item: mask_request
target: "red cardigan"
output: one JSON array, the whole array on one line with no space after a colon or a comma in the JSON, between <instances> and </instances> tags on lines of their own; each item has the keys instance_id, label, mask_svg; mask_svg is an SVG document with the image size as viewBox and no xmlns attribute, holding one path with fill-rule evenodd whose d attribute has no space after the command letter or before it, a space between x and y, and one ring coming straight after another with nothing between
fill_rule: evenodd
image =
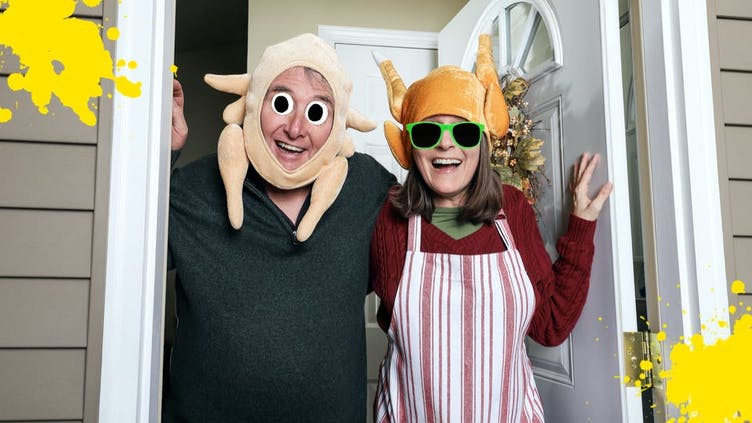
<instances>
[{"instance_id":1,"label":"red cardigan","mask_svg":"<svg viewBox=\"0 0 752 423\"><path fill-rule=\"evenodd\" d=\"M535 292L536 308L528 333L538 343L549 346L561 344L572 331L583 309L587 295L594 250L593 241L596 223L570 215L568 231L557 242L558 259L552 264L539 232L535 214L521 191L509 185L503 185L503 213L500 218L506 216L514 239ZM387 198L376 222L371 243L371 287L381 299L378 315L379 324L386 332L389 327L395 298L405 262L408 221L400 216ZM423 252L462 254L481 254L506 251L495 225L484 225L474 233L456 241L435 226L423 220L421 231L421 247Z\"/></svg>"}]
</instances>

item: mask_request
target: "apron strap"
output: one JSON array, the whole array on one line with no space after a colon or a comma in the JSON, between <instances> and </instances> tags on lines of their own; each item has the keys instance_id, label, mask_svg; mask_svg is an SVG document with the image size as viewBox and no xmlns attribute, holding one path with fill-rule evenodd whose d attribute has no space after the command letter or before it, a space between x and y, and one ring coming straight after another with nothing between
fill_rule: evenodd
<instances>
[{"instance_id":1,"label":"apron strap","mask_svg":"<svg viewBox=\"0 0 752 423\"><path fill-rule=\"evenodd\" d=\"M421 247L421 226L422 220L420 214L416 214L411 216L410 215L408 226L408 235L407 252L419 252Z\"/></svg>"},{"instance_id":2,"label":"apron strap","mask_svg":"<svg viewBox=\"0 0 752 423\"><path fill-rule=\"evenodd\" d=\"M508 252L509 251L517 249L513 238L511 235L511 230L509 227L506 217L498 219L495 222L497 229ZM502 208L500 214L504 214Z\"/></svg>"}]
</instances>

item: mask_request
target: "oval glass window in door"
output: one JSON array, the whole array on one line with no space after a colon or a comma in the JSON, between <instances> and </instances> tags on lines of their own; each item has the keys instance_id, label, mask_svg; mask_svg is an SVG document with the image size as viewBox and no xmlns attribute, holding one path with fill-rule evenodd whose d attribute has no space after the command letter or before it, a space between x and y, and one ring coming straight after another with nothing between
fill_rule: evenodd
<instances>
[{"instance_id":1,"label":"oval glass window in door","mask_svg":"<svg viewBox=\"0 0 752 423\"><path fill-rule=\"evenodd\" d=\"M547 72L556 69L561 66L561 46L552 8L544 1L518 1L512 2L506 1L502 6L492 25L493 33L500 51L496 52L499 59L499 68L502 74L510 73L525 77L529 81L534 81Z\"/></svg>"}]
</instances>

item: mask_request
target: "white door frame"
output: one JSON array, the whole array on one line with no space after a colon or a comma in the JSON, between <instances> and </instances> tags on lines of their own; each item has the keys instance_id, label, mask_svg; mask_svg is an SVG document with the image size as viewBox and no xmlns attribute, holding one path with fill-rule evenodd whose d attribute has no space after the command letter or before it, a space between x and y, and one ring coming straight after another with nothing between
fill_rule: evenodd
<instances>
[{"instance_id":1,"label":"white door frame","mask_svg":"<svg viewBox=\"0 0 752 423\"><path fill-rule=\"evenodd\" d=\"M166 245L169 171L172 79L169 68L173 63L175 0L154 2L146 0L129 0L118 4L117 26L121 35L117 41L115 57L136 61L138 66L128 77L141 83L142 94L137 98L130 98L114 93L114 103L108 233L99 418L102 422L157 422L160 417Z\"/></svg>"},{"instance_id":2,"label":"white door frame","mask_svg":"<svg viewBox=\"0 0 752 423\"><path fill-rule=\"evenodd\" d=\"M332 45L340 43L375 45L394 46L408 48L438 49L438 34L434 32L410 31L341 26L318 25L318 36Z\"/></svg>"},{"instance_id":3,"label":"white door frame","mask_svg":"<svg viewBox=\"0 0 752 423\"><path fill-rule=\"evenodd\" d=\"M141 97L132 99L115 94L105 308L99 417L106 422L137 422L158 421L160 409L161 361L169 170L170 101L171 93L169 69L173 56L175 0L154 3L146 0L132 0L119 4L117 57L136 61L139 65L131 77L143 83ZM659 213L666 221L656 220L657 239L662 239L660 264L666 271L658 277L680 282L680 296L674 306L665 309L670 330L680 328L683 335L702 333L708 341L729 333L712 319L725 320L727 282L725 272L717 169L706 8L705 1L668 0L660 2L643 1L643 19L652 15L655 19L644 24L646 42L660 41L664 50L661 69L648 67L646 75L660 75L665 82L653 96L662 100L649 105L652 129L667 136L668 150L651 152L657 163L666 165L653 167L653 182L665 184L654 192L671 192L670 205Z\"/></svg>"},{"instance_id":4,"label":"white door frame","mask_svg":"<svg viewBox=\"0 0 752 423\"><path fill-rule=\"evenodd\" d=\"M687 341L690 335L701 333L708 344L729 334L729 326L719 327L719 320L728 323L728 303L717 160L706 1L667 0L658 2L641 0L639 10L641 25L640 31L643 47L647 118L647 126L650 149L651 175L659 288L661 292L652 294L663 301L658 310L661 322L667 325L667 332L671 346L683 335ZM667 362L669 354L662 354Z\"/></svg>"}]
</instances>

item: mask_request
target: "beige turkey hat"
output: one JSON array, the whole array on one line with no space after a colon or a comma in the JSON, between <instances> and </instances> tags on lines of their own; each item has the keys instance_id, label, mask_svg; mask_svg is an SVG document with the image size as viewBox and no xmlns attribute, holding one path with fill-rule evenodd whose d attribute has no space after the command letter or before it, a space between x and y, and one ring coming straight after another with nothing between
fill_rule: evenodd
<instances>
[{"instance_id":1,"label":"beige turkey hat","mask_svg":"<svg viewBox=\"0 0 752 423\"><path fill-rule=\"evenodd\" d=\"M306 240L323 214L339 193L347 173L347 158L353 155L354 147L346 128L353 128L360 131L371 131L376 125L349 107L352 83L334 49L326 42L315 35L306 33L268 47L264 52L252 75L205 75L205 82L220 91L238 94L242 97L225 108L223 119L228 125L220 136L218 155L220 169L227 193L228 213L232 226L239 230L243 223L242 188L249 161L264 180L279 189L288 190L305 186L313 183L310 208L298 227L297 236L300 241ZM263 101L273 80L284 71L298 66L312 69L320 73L331 87L334 99L333 124L329 137L317 153L307 162L292 171L286 170L275 157L263 136L260 117ZM319 184L315 182L323 176Z\"/></svg>"}]
</instances>

